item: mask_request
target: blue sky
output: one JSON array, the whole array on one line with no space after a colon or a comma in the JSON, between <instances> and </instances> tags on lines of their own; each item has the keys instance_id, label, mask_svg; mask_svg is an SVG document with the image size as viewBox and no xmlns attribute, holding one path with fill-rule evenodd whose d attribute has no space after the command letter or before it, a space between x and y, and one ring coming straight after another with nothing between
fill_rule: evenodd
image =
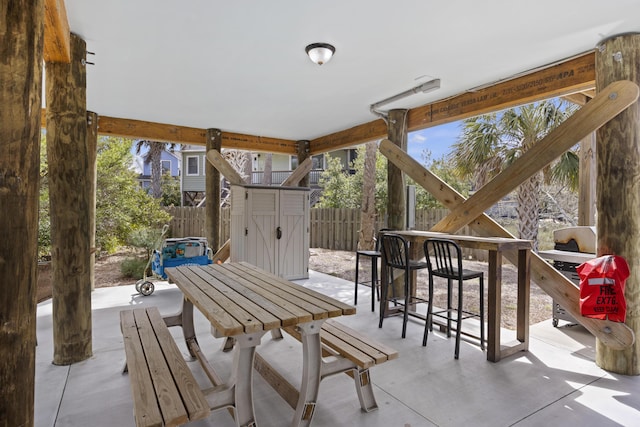
<instances>
[{"instance_id":1,"label":"blue sky","mask_svg":"<svg viewBox=\"0 0 640 427\"><path fill-rule=\"evenodd\" d=\"M458 136L460 132L460 122L454 122L412 132L408 135L408 154L421 164L423 163L422 154L423 150L427 149L431 151L431 160L438 160L450 152L450 146L457 141Z\"/></svg>"}]
</instances>

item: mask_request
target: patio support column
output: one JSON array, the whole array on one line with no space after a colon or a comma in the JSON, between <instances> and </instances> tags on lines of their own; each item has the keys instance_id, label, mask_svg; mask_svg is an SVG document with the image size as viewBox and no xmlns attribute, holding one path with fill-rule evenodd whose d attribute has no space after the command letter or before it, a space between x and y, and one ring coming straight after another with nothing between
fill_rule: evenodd
<instances>
[{"instance_id":1,"label":"patio support column","mask_svg":"<svg viewBox=\"0 0 640 427\"><path fill-rule=\"evenodd\" d=\"M206 199L205 210L205 231L209 246L215 254L220 248L220 225L221 221L220 216L220 200L221 194L220 173L209 161L205 161L205 195ZM221 152L222 146L222 133L220 129L211 128L206 130L206 151L213 150Z\"/></svg>"},{"instance_id":2,"label":"patio support column","mask_svg":"<svg viewBox=\"0 0 640 427\"><path fill-rule=\"evenodd\" d=\"M595 210L596 184L596 134L592 133L580 142L579 188L578 209L578 226L591 226L595 225L595 218L596 214Z\"/></svg>"},{"instance_id":3,"label":"patio support column","mask_svg":"<svg viewBox=\"0 0 640 427\"><path fill-rule=\"evenodd\" d=\"M297 141L297 155L298 165L302 164L309 156L310 152L310 141L306 140ZM309 187L309 174L306 174L300 181L298 185L300 187Z\"/></svg>"},{"instance_id":4,"label":"patio support column","mask_svg":"<svg viewBox=\"0 0 640 427\"><path fill-rule=\"evenodd\" d=\"M387 207L387 220L388 228L402 230L405 228L406 207L405 194L405 179L402 170L395 166L392 162L388 162L387 171L388 180L387 187L388 200ZM388 139L391 141L406 153L408 145L407 133L408 135L407 122L408 110L404 109L395 109L388 112Z\"/></svg>"},{"instance_id":5,"label":"patio support column","mask_svg":"<svg viewBox=\"0 0 640 427\"><path fill-rule=\"evenodd\" d=\"M52 255L53 301L52 305L54 350L53 363L57 365L67 365L87 359L92 355L91 282L91 240L92 224L90 218L94 172L87 137L86 84L86 44L82 39L72 34L70 42L71 48L71 63L46 63L46 91L47 155L49 167L49 179Z\"/></svg>"},{"instance_id":6,"label":"patio support column","mask_svg":"<svg viewBox=\"0 0 640 427\"><path fill-rule=\"evenodd\" d=\"M97 180L97 151L98 129L98 115L94 112L87 112L87 139L88 161L88 175L91 179L90 186L90 197L91 201L89 205L89 212L90 252L90 276L91 290L95 290L95 273L96 243L96 202Z\"/></svg>"},{"instance_id":7,"label":"patio support column","mask_svg":"<svg viewBox=\"0 0 640 427\"><path fill-rule=\"evenodd\" d=\"M640 375L640 255L640 160L640 100L627 109L603 126L597 132L597 166L598 170L597 185L597 255L615 254L626 258L630 268L630 276L626 283L627 314L625 323L633 330L636 336L635 344L624 350L613 350L596 340L596 364L604 369L617 373L629 375ZM626 34L603 40L596 53L596 91L600 90L616 80L629 80L640 85L640 34Z\"/></svg>"},{"instance_id":8,"label":"patio support column","mask_svg":"<svg viewBox=\"0 0 640 427\"><path fill-rule=\"evenodd\" d=\"M3 3L0 7L0 153L0 250L0 275L2 279L0 300L0 425L34 426L34 396L36 327L37 249L40 144L44 6L42 0L17 0Z\"/></svg>"}]
</instances>

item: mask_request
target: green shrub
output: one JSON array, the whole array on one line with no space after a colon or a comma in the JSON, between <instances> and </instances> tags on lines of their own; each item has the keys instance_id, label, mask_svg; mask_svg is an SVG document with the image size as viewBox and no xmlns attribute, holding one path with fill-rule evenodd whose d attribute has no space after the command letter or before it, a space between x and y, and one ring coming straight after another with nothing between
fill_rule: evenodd
<instances>
[{"instance_id":1,"label":"green shrub","mask_svg":"<svg viewBox=\"0 0 640 427\"><path fill-rule=\"evenodd\" d=\"M129 277L135 279L143 279L144 275L145 268L147 267L148 261L144 259L138 258L129 257L122 261L120 268L121 272L124 276Z\"/></svg>"}]
</instances>

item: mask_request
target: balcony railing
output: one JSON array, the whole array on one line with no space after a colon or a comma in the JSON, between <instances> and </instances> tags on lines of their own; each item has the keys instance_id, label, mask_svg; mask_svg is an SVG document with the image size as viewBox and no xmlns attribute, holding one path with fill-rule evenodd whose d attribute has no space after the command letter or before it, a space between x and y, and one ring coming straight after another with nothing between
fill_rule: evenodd
<instances>
[{"instance_id":1,"label":"balcony railing","mask_svg":"<svg viewBox=\"0 0 640 427\"><path fill-rule=\"evenodd\" d=\"M271 185L280 185L288 178L292 171L271 171ZM321 170L312 170L309 174L309 186L317 186L319 183L320 176L323 171ZM252 184L262 184L264 181L263 177L264 175L264 171L256 171L252 173Z\"/></svg>"}]
</instances>

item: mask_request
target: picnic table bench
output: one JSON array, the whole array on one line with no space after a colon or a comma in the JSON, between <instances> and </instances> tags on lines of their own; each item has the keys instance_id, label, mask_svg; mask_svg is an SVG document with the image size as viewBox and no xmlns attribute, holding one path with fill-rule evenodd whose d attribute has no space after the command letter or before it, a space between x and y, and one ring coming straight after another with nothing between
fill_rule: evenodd
<instances>
[{"instance_id":1,"label":"picnic table bench","mask_svg":"<svg viewBox=\"0 0 640 427\"><path fill-rule=\"evenodd\" d=\"M137 427L164 426L175 426L207 417L211 411L206 398L185 361L156 306L130 310L120 311L120 323L123 336L126 359L125 372L129 371L134 408L134 417Z\"/></svg>"},{"instance_id":2,"label":"picnic table bench","mask_svg":"<svg viewBox=\"0 0 640 427\"><path fill-rule=\"evenodd\" d=\"M369 371L372 367L397 358L399 352L333 319L328 319L322 325L320 334L323 360L321 362L320 381L329 376L341 373L346 373L354 379L357 393L363 412L369 412L378 408L374 395ZM298 399L297 390L257 353L256 357L255 368L293 408ZM302 335L296 327L284 327L284 331L299 341L302 341ZM274 338L280 338L282 334L274 333Z\"/></svg>"}]
</instances>

